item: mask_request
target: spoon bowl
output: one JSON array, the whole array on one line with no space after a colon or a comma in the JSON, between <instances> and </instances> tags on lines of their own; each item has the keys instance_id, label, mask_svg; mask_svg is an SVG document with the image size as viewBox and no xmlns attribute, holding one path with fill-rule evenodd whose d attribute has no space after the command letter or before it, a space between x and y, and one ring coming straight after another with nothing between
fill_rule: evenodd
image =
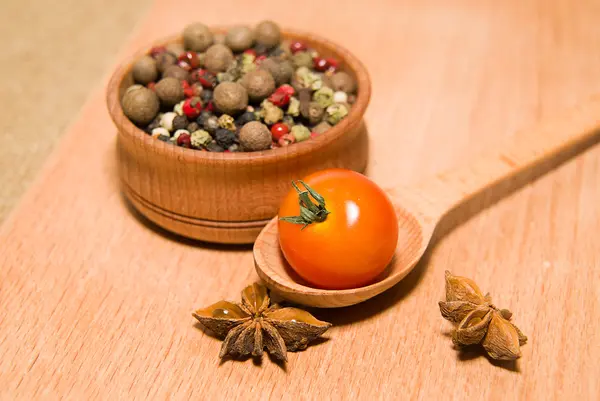
<instances>
[{"instance_id":1,"label":"spoon bowl","mask_svg":"<svg viewBox=\"0 0 600 401\"><path fill-rule=\"evenodd\" d=\"M438 222L443 215L472 196L498 183L551 158L562 152L566 152L581 144L588 144L588 140L600 136L600 97L594 97L589 101L515 135L508 141L488 153L473 158L457 168L422 181L413 186L386 190L394 206L399 224L399 236L395 256L382 275L369 285L357 288L342 290L328 290L311 287L296 274L286 261L280 249L276 217L269 222L258 236L254 246L254 257L257 273L269 288L286 299L302 305L326 308L344 307L362 302L375 296L394 286L411 271L425 252Z\"/></svg>"}]
</instances>

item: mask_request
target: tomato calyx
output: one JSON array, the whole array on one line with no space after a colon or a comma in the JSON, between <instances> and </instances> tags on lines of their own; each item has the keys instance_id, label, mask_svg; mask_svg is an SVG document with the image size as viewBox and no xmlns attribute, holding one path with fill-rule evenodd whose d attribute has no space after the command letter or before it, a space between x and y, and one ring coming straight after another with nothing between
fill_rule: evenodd
<instances>
[{"instance_id":1,"label":"tomato calyx","mask_svg":"<svg viewBox=\"0 0 600 401\"><path fill-rule=\"evenodd\" d=\"M281 217L279 220L295 224L303 225L302 230L311 224L325 221L330 212L326 209L325 200L321 195L304 182L301 180L297 180L306 189L304 190L300 189L296 182L292 181L292 185L298 193L299 198L300 214L299 216L289 216Z\"/></svg>"}]
</instances>

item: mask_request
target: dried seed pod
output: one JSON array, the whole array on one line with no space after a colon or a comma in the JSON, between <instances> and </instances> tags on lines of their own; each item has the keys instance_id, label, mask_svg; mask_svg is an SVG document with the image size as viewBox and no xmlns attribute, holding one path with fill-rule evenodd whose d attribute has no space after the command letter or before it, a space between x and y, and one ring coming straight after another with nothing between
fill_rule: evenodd
<instances>
[{"instance_id":1,"label":"dried seed pod","mask_svg":"<svg viewBox=\"0 0 600 401\"><path fill-rule=\"evenodd\" d=\"M142 126L151 123L158 114L160 107L159 101L156 93L151 90L141 86L140 88L126 92L121 101L122 108L124 113L134 124Z\"/></svg>"},{"instance_id":2,"label":"dried seed pod","mask_svg":"<svg viewBox=\"0 0 600 401\"><path fill-rule=\"evenodd\" d=\"M502 317L499 313L494 312L485 337L482 344L483 346L491 357L498 360L514 360L521 357L519 334L513 325Z\"/></svg>"},{"instance_id":3,"label":"dried seed pod","mask_svg":"<svg viewBox=\"0 0 600 401\"><path fill-rule=\"evenodd\" d=\"M183 39L184 45L186 49L198 52L203 52L212 45L214 40L213 35L209 28L205 25L201 23L194 23L185 27L183 31Z\"/></svg>"},{"instance_id":4,"label":"dried seed pod","mask_svg":"<svg viewBox=\"0 0 600 401\"><path fill-rule=\"evenodd\" d=\"M249 27L245 26L235 26L228 30L225 39L225 43L232 51L237 52L241 52L253 46L254 40L254 33Z\"/></svg>"},{"instance_id":5,"label":"dried seed pod","mask_svg":"<svg viewBox=\"0 0 600 401\"><path fill-rule=\"evenodd\" d=\"M152 57L147 55L142 57L136 61L132 68L132 75L135 81L140 84L145 85L156 80L158 77L158 72L156 60Z\"/></svg>"},{"instance_id":6,"label":"dried seed pod","mask_svg":"<svg viewBox=\"0 0 600 401\"><path fill-rule=\"evenodd\" d=\"M461 321L453 335L452 339L454 343L459 346L478 344L483 340L489 325L492 318L492 309L485 307L474 310L470 313Z\"/></svg>"},{"instance_id":7,"label":"dried seed pod","mask_svg":"<svg viewBox=\"0 0 600 401\"><path fill-rule=\"evenodd\" d=\"M440 301L439 305L442 316L446 319L455 323L460 323L468 314L477 309L479 305L466 301L456 301L444 302ZM314 128L313 131L318 132Z\"/></svg>"},{"instance_id":8,"label":"dried seed pod","mask_svg":"<svg viewBox=\"0 0 600 401\"><path fill-rule=\"evenodd\" d=\"M272 48L276 46L280 43L281 39L281 31L278 25L272 21L267 20L261 22L257 25L255 29L256 39L257 43L263 45L268 48Z\"/></svg>"},{"instance_id":9,"label":"dried seed pod","mask_svg":"<svg viewBox=\"0 0 600 401\"><path fill-rule=\"evenodd\" d=\"M210 72L214 73L223 72L227 70L227 69L234 59L234 56L232 52L227 46L220 44L215 44L208 48L206 52L204 63L206 69Z\"/></svg>"},{"instance_id":10,"label":"dried seed pod","mask_svg":"<svg viewBox=\"0 0 600 401\"><path fill-rule=\"evenodd\" d=\"M446 301L465 301L480 305L484 303L485 299L482 292L474 281L464 277L454 276L448 271L445 272L446 286Z\"/></svg>"},{"instance_id":11,"label":"dried seed pod","mask_svg":"<svg viewBox=\"0 0 600 401\"><path fill-rule=\"evenodd\" d=\"M249 97L252 101L259 101L268 97L275 89L275 82L271 74L267 70L257 69L259 70L252 71L248 73L242 78L241 83L246 89Z\"/></svg>"},{"instance_id":12,"label":"dried seed pod","mask_svg":"<svg viewBox=\"0 0 600 401\"><path fill-rule=\"evenodd\" d=\"M167 107L174 107L178 103L184 99L185 95L184 90L180 82L177 78L172 77L168 77L162 79L156 84L155 89L156 94L160 100L163 105Z\"/></svg>"}]
</instances>

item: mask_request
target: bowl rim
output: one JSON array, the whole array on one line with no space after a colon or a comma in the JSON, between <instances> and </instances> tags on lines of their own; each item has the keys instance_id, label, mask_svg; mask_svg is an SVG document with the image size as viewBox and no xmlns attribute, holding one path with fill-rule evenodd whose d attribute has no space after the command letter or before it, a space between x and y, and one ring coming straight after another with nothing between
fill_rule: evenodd
<instances>
[{"instance_id":1,"label":"bowl rim","mask_svg":"<svg viewBox=\"0 0 600 401\"><path fill-rule=\"evenodd\" d=\"M122 82L131 69L134 62L147 53L154 46L159 46L183 41L180 33L160 38L149 43L120 62L109 80L106 91L106 99L108 111L120 135L124 135L145 147L149 147L154 155L171 156L175 155L187 162L213 163L232 162L245 163L260 162L261 164L278 161L283 157L294 157L311 153L335 141L361 122L371 97L371 85L369 73L363 63L347 49L333 42L318 35L294 29L282 29L283 38L304 39L310 42L317 42L332 52L340 55L343 62L356 77L358 89L355 102L347 117L327 131L327 134L290 146L253 152L208 152L176 146L159 141L147 134L128 119L124 114L119 97L119 90ZM215 33L225 33L228 26L212 26L211 31Z\"/></svg>"}]
</instances>

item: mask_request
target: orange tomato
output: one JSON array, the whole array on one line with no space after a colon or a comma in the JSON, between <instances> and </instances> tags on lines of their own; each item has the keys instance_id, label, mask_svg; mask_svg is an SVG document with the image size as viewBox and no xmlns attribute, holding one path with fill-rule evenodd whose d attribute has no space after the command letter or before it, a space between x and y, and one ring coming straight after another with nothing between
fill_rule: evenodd
<instances>
[{"instance_id":1,"label":"orange tomato","mask_svg":"<svg viewBox=\"0 0 600 401\"><path fill-rule=\"evenodd\" d=\"M398 221L393 205L383 190L363 175L349 170L339 169L329 169L312 174L302 180L325 200L325 208L329 213L324 216L324 221L311 223L303 229L303 224L297 224L282 220L278 222L280 246L285 257L292 268L305 280L315 286L328 289L344 289L355 288L369 284L383 271L390 262L394 254L398 239ZM299 193L293 188L283 200L279 212L279 217L300 216ZM304 192L305 187L297 181L298 188ZM316 204L316 199L311 195L310 199Z\"/></svg>"}]
</instances>

